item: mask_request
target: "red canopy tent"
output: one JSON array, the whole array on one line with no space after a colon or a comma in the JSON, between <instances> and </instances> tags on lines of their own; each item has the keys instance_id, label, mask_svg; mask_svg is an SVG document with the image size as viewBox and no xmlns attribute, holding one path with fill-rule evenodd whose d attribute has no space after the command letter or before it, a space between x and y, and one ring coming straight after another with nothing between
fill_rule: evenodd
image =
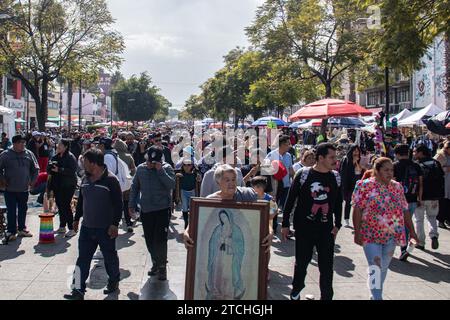
<instances>
[{"instance_id":1,"label":"red canopy tent","mask_svg":"<svg viewBox=\"0 0 450 320\"><path fill-rule=\"evenodd\" d=\"M373 113L369 110L362 107L353 102L349 101L333 99L324 99L307 105L299 110L289 117L289 121L292 122L297 121L303 119L315 119L319 118L340 117L371 116Z\"/></svg>"}]
</instances>

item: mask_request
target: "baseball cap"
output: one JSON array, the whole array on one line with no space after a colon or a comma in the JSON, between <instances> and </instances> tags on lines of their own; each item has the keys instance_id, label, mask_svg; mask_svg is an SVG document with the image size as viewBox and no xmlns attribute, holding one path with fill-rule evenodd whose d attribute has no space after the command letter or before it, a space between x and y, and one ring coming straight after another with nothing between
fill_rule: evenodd
<instances>
[{"instance_id":1,"label":"baseball cap","mask_svg":"<svg viewBox=\"0 0 450 320\"><path fill-rule=\"evenodd\" d=\"M112 146L113 142L111 138L103 137L102 139L101 137L98 143L104 145L105 149L110 150L112 149Z\"/></svg>"},{"instance_id":2,"label":"baseball cap","mask_svg":"<svg viewBox=\"0 0 450 320\"><path fill-rule=\"evenodd\" d=\"M150 162L162 162L163 153L161 149L153 146L149 148L149 149L146 156L146 160Z\"/></svg>"},{"instance_id":3,"label":"baseball cap","mask_svg":"<svg viewBox=\"0 0 450 320\"><path fill-rule=\"evenodd\" d=\"M22 141L26 141L25 137L21 135L15 135L17 136L13 136L12 139L12 143L14 144Z\"/></svg>"},{"instance_id":4,"label":"baseball cap","mask_svg":"<svg viewBox=\"0 0 450 320\"><path fill-rule=\"evenodd\" d=\"M31 133L33 134L32 135L33 137L37 136L41 136L43 134L39 133L41 132L35 131Z\"/></svg>"}]
</instances>

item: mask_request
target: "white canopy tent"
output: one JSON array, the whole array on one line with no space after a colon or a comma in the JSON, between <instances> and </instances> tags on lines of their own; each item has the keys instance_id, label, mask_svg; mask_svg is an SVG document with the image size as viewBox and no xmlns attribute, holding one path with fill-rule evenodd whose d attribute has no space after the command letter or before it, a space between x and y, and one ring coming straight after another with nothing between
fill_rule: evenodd
<instances>
[{"instance_id":1,"label":"white canopy tent","mask_svg":"<svg viewBox=\"0 0 450 320\"><path fill-rule=\"evenodd\" d=\"M11 137L11 136L15 135L15 121L14 117L15 115L14 110L0 105L0 113L3 117L3 123L0 124L1 129L0 131L7 133L7 135Z\"/></svg>"},{"instance_id":2,"label":"white canopy tent","mask_svg":"<svg viewBox=\"0 0 450 320\"><path fill-rule=\"evenodd\" d=\"M425 117L431 117L444 111L443 109L439 107L434 104L431 104L426 107L416 112L415 112L408 117L398 122L398 126L401 127L411 127L415 125L423 125L425 124L421 121Z\"/></svg>"},{"instance_id":3,"label":"white canopy tent","mask_svg":"<svg viewBox=\"0 0 450 320\"><path fill-rule=\"evenodd\" d=\"M409 117L412 113L412 112L407 109L404 109L404 110L400 112L400 113L393 117L391 118L393 119L397 119L397 121L400 121Z\"/></svg>"}]
</instances>

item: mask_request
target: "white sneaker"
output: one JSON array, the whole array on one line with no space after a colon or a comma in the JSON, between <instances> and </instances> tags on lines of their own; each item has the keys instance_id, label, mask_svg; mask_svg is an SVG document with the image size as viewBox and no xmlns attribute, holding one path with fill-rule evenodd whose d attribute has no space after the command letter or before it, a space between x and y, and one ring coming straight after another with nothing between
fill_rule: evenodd
<instances>
[{"instance_id":1,"label":"white sneaker","mask_svg":"<svg viewBox=\"0 0 450 320\"><path fill-rule=\"evenodd\" d=\"M346 219L345 222L345 227L349 227L350 225L349 219Z\"/></svg>"},{"instance_id":2,"label":"white sneaker","mask_svg":"<svg viewBox=\"0 0 450 320\"><path fill-rule=\"evenodd\" d=\"M73 237L77 234L74 230L70 230L65 234L65 238L69 238Z\"/></svg>"},{"instance_id":3,"label":"white sneaker","mask_svg":"<svg viewBox=\"0 0 450 320\"><path fill-rule=\"evenodd\" d=\"M60 234L66 234L66 228L59 228L59 229L55 231L55 233Z\"/></svg>"}]
</instances>

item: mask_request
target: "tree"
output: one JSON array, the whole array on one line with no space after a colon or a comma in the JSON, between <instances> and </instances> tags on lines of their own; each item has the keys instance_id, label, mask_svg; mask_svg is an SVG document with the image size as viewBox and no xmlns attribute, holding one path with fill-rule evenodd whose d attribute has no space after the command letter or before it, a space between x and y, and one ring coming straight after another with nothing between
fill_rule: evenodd
<instances>
[{"instance_id":1,"label":"tree","mask_svg":"<svg viewBox=\"0 0 450 320\"><path fill-rule=\"evenodd\" d=\"M48 113L48 88L50 83L64 73L69 74L75 71L80 71L81 75L89 74L100 67L108 67L121 64L122 59L118 56L123 52L124 42L122 37L118 32L111 30L114 20L109 11L105 0L3 0L1 6L12 14L13 18L0 25L0 54L3 58L2 62L11 75L21 80L23 84L35 101L39 129L44 131ZM76 70L80 66L81 70Z\"/></svg>"},{"instance_id":2,"label":"tree","mask_svg":"<svg viewBox=\"0 0 450 320\"><path fill-rule=\"evenodd\" d=\"M322 1L312 0L268 0L258 9L255 21L246 30L251 43L273 57L292 58L305 67L298 76L298 80L306 80L316 76L324 87L325 97L330 98L333 92L333 85L340 80L344 72L362 60L364 47L363 42L364 38L356 35L349 27L349 23L356 20L360 14L353 0L326 0Z\"/></svg>"},{"instance_id":3,"label":"tree","mask_svg":"<svg viewBox=\"0 0 450 320\"><path fill-rule=\"evenodd\" d=\"M185 109L182 113L182 115L185 120L190 119L196 119L198 120L203 119L209 116L210 114L204 103L205 98L204 98L203 94L201 95L191 95L187 101L185 103Z\"/></svg>"},{"instance_id":4,"label":"tree","mask_svg":"<svg viewBox=\"0 0 450 320\"><path fill-rule=\"evenodd\" d=\"M122 80L118 83L113 92L113 107L117 113L120 119L128 121L146 121L153 118L159 110L163 115L167 112L171 105L169 101L159 94L159 90L156 86L152 85L152 78L145 72L138 77L134 75L129 80Z\"/></svg>"},{"instance_id":5,"label":"tree","mask_svg":"<svg viewBox=\"0 0 450 320\"><path fill-rule=\"evenodd\" d=\"M301 80L298 76L302 71L302 66L291 59L279 59L275 61L270 61L269 65L269 69L265 75L250 85L250 91L246 97L247 103L255 106L259 109L268 110L277 110L280 116L285 108L298 104L302 101L308 103L317 99L322 95L324 91L319 89L321 84L317 79Z\"/></svg>"},{"instance_id":6,"label":"tree","mask_svg":"<svg viewBox=\"0 0 450 320\"><path fill-rule=\"evenodd\" d=\"M172 104L163 96L158 94L157 96L158 102L158 109L155 114L153 118L156 122L162 122L166 121L169 115L169 111L172 106Z\"/></svg>"}]
</instances>

